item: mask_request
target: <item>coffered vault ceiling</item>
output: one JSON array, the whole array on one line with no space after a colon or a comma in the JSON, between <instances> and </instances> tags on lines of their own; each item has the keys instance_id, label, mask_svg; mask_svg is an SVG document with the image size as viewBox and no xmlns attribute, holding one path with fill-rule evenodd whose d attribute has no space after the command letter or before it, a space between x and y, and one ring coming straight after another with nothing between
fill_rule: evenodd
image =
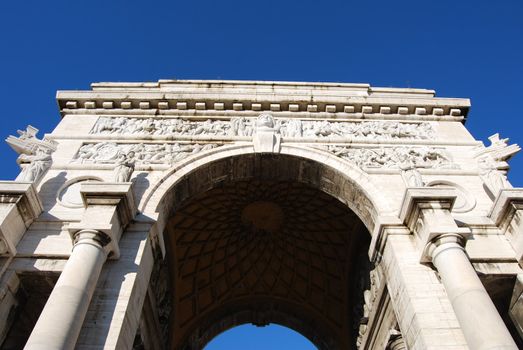
<instances>
[{"instance_id":1,"label":"coffered vault ceiling","mask_svg":"<svg viewBox=\"0 0 523 350\"><path fill-rule=\"evenodd\" d=\"M170 220L168 230L175 308L171 322L171 329L174 335L173 344L176 348L191 344L190 348L198 348L227 328L246 322L262 325L274 322L292 327L315 342L318 347L350 348L355 342L353 328L354 310L362 297L360 271L369 266L361 266L368 248L369 234L357 216L339 201L321 191L297 182L256 180L229 182L194 197L185 203Z\"/></svg>"}]
</instances>

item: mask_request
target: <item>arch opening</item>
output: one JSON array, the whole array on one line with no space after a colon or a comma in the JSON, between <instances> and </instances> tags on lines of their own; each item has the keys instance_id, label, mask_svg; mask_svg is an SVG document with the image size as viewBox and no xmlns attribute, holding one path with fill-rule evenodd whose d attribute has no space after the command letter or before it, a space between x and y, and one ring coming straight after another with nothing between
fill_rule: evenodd
<instances>
[{"instance_id":1,"label":"arch opening","mask_svg":"<svg viewBox=\"0 0 523 350\"><path fill-rule=\"evenodd\" d=\"M190 159L176 166L147 191L140 206L142 212L147 216L156 217L159 232L163 232L167 221L181 204L193 196L213 188L222 182L255 179L266 179L297 182L307 184L336 198L357 214L371 234L379 216L392 215L393 212L379 191L365 174L351 164L325 152L313 149L304 149L292 146L283 146L281 154L268 154L252 153L252 148L246 147L229 146L219 150L208 151L206 157Z\"/></svg>"},{"instance_id":2,"label":"arch opening","mask_svg":"<svg viewBox=\"0 0 523 350\"><path fill-rule=\"evenodd\" d=\"M358 203L347 203L346 193L353 193L354 200L362 194L343 177L338 183L329 181L335 174L309 160L286 156L252 155L224 159L199 168L190 175L183 178L174 186L162 204L172 209L165 223L164 236L169 263L172 295L172 310L169 324L171 349L202 349L212 339L226 330L241 324L250 323L261 326L273 323L291 328L306 337L319 349L348 349L355 348L359 322L363 313L363 290L368 288L370 264L367 255L370 239L369 231L359 216L363 213L372 217L372 206L369 199L363 196ZM351 208L358 208L358 216ZM337 193L336 198L328 192Z\"/></svg>"},{"instance_id":3,"label":"arch opening","mask_svg":"<svg viewBox=\"0 0 523 350\"><path fill-rule=\"evenodd\" d=\"M253 325L246 324L237 326L222 333L215 337L205 346L204 350L237 349L286 349L292 349L313 350L317 349L311 341L297 332L287 327L276 324L271 324L265 327L258 327Z\"/></svg>"}]
</instances>

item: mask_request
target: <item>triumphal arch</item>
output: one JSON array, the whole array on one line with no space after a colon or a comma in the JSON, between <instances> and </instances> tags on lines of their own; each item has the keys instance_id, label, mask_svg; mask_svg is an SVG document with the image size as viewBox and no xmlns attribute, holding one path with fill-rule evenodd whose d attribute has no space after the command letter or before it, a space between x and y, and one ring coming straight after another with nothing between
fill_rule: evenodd
<instances>
[{"instance_id":1,"label":"triumphal arch","mask_svg":"<svg viewBox=\"0 0 523 350\"><path fill-rule=\"evenodd\" d=\"M58 91L57 98L62 119L52 133L41 136L32 125L5 140L19 154L20 174L15 181L0 181L0 246L1 252L0 341L4 349L202 349L215 335L244 322L262 326L275 322L300 332L321 349L515 349L523 343L523 189L513 188L506 179L509 159L521 149L495 133L486 144L474 139L464 126L470 107L469 99L436 97L433 90L372 87L366 84L161 80L155 83L95 83L89 91Z\"/></svg>"}]
</instances>

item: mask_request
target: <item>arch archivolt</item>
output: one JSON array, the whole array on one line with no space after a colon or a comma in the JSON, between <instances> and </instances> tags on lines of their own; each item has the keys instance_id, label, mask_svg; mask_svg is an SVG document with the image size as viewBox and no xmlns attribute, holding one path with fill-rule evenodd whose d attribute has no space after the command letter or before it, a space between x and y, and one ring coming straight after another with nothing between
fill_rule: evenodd
<instances>
[{"instance_id":1,"label":"arch archivolt","mask_svg":"<svg viewBox=\"0 0 523 350\"><path fill-rule=\"evenodd\" d=\"M243 323L278 323L298 331L322 349L346 348L354 337L352 322L358 318L353 309L362 303L361 290L368 287L360 280L369 270L367 254L370 236L379 217L391 214L390 208L370 176L354 165L325 151L301 145L283 144L279 153L255 153L252 143L223 146L196 154L178 163L144 193L139 208L143 215L155 219L160 241L170 259L174 311L171 332L176 348L198 349L219 333ZM267 235L265 228L253 230L242 221L246 208L259 202L270 207L255 212L276 210L269 203L274 203L284 213L285 223Z\"/></svg>"},{"instance_id":2,"label":"arch archivolt","mask_svg":"<svg viewBox=\"0 0 523 350\"><path fill-rule=\"evenodd\" d=\"M318 149L300 145L282 144L280 153L255 153L251 143L242 144L226 145L194 155L183 160L167 171L165 175L145 192L139 205L139 209L143 214L156 220L158 232L163 232L166 221L172 213L173 209L184 200L198 193L211 189L217 184L224 181L246 179L255 175L248 170L255 171L257 169L241 169L242 164L234 163L236 159L249 158L253 159L286 157L290 159L301 160L295 164L300 165L299 170L286 179L308 184L338 199L358 215L368 229L372 233L378 217L396 215L369 175L353 164L336 156L329 152ZM281 172L294 170L287 168ZM279 176L287 176L279 172Z\"/></svg>"}]
</instances>

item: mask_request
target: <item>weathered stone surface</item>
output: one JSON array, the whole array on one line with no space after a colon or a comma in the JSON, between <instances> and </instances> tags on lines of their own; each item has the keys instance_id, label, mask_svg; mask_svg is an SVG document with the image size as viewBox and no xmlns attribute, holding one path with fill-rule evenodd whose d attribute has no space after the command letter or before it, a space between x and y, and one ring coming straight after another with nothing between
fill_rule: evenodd
<instances>
[{"instance_id":1,"label":"weathered stone surface","mask_svg":"<svg viewBox=\"0 0 523 350\"><path fill-rule=\"evenodd\" d=\"M95 83L90 91L59 91L57 97L62 119L53 132L38 140L32 126L7 142L21 155L22 179L29 173L32 183L0 183L0 226L3 244L0 268L0 341L15 345L8 329L16 329L19 315L26 315L20 293L19 274L61 275L43 313L50 319L38 321L32 345L49 348L53 340L81 349L128 349L138 344L152 348L199 349L220 332L246 322L261 326L273 322L288 326L308 337L319 349L478 349L483 345L516 348L500 320L496 306L517 344L521 347L521 283L522 265L521 189L512 189L506 178L509 160L520 148L495 134L487 147L472 137L463 124L471 103L466 99L436 97L433 90L372 87L366 84L164 80L154 83ZM464 309L480 310L482 323L475 325ZM38 148L52 149L39 159ZM462 281L463 300L456 279ZM52 332L56 324L61 324L60 332ZM70 284L70 295L63 287Z\"/></svg>"}]
</instances>

